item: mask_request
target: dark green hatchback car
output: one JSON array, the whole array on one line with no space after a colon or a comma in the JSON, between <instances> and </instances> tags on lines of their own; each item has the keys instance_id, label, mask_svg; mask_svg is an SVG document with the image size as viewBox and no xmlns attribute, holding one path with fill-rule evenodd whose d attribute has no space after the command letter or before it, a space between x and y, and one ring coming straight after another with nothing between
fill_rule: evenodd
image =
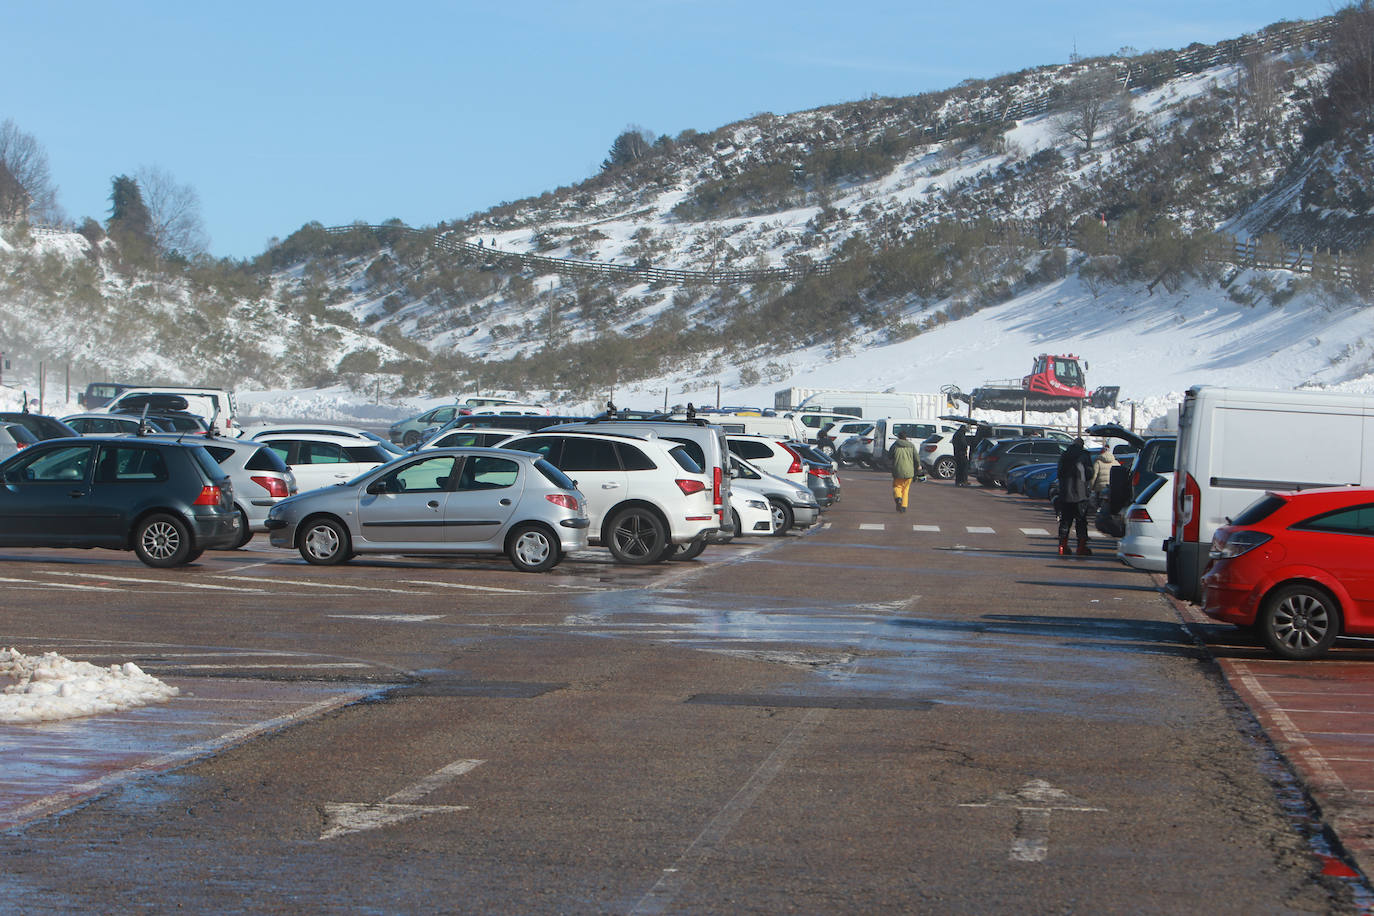
<instances>
[{"instance_id":1,"label":"dark green hatchback car","mask_svg":"<svg viewBox=\"0 0 1374 916\"><path fill-rule=\"evenodd\" d=\"M144 564L156 567L180 566L195 560L204 550L232 547L240 538L238 513L234 509L232 483L217 463L200 444L153 439L85 437L47 440L31 445L0 464L0 546L104 548L133 551Z\"/></svg>"}]
</instances>

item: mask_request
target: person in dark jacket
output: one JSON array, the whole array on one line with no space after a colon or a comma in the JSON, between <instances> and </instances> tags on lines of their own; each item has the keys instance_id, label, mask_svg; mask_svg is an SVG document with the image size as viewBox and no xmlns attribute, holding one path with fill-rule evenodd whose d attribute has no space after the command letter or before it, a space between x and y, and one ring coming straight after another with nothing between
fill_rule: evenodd
<instances>
[{"instance_id":1,"label":"person in dark jacket","mask_svg":"<svg viewBox=\"0 0 1374 916\"><path fill-rule=\"evenodd\" d=\"M955 485L963 487L969 486L967 474L968 469L970 446L966 432L967 426L961 425L952 436L952 446L955 465Z\"/></svg>"},{"instance_id":2,"label":"person in dark jacket","mask_svg":"<svg viewBox=\"0 0 1374 916\"><path fill-rule=\"evenodd\" d=\"M1091 492L1092 466L1082 438L1076 438L1062 454L1058 463L1058 481L1060 513L1058 528L1058 554L1065 555L1069 554L1068 539L1070 527L1075 527L1077 536L1077 555L1083 556L1092 555L1088 545L1087 515Z\"/></svg>"}]
</instances>

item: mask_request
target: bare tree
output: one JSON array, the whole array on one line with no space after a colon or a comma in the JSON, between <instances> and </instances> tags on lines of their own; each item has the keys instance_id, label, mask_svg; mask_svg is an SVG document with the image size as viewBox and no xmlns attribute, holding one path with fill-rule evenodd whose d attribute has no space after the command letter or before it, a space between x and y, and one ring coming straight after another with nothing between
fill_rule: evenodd
<instances>
[{"instance_id":1,"label":"bare tree","mask_svg":"<svg viewBox=\"0 0 1374 916\"><path fill-rule=\"evenodd\" d=\"M23 200L11 184L8 200L0 203L0 216L8 216L12 213L34 219L54 222L62 218L56 202L56 188L52 185L46 153L35 138L19 129L13 120L7 119L0 123L0 162L22 191Z\"/></svg>"},{"instance_id":2,"label":"bare tree","mask_svg":"<svg viewBox=\"0 0 1374 916\"><path fill-rule=\"evenodd\" d=\"M1108 68L1096 68L1084 72L1075 77L1066 88L1063 97L1067 112L1058 119L1057 124L1063 134L1083 143L1086 150L1091 152L1096 138L1128 110L1128 101L1115 74Z\"/></svg>"},{"instance_id":3,"label":"bare tree","mask_svg":"<svg viewBox=\"0 0 1374 916\"><path fill-rule=\"evenodd\" d=\"M140 166L136 174L137 181L150 218L149 233L156 248L160 253L188 256L204 252L209 244L201 216L199 196L191 184L179 184L172 174L158 166Z\"/></svg>"}]
</instances>

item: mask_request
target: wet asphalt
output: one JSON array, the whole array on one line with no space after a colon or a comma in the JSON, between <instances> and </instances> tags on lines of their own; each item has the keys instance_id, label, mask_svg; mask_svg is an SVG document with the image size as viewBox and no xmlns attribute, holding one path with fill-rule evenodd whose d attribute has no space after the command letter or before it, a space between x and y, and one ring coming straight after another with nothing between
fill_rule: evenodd
<instances>
[{"instance_id":1,"label":"wet asphalt","mask_svg":"<svg viewBox=\"0 0 1374 916\"><path fill-rule=\"evenodd\" d=\"M156 572L119 553L9 551L0 556L8 585L0 606L0 633L24 652L53 650L99 662L132 660L183 688L184 698L99 724L0 728L0 764L24 774L0 805L0 912L693 913L1362 912L1365 882L1329 867L1343 852L1226 674L1150 576L1119 565L1103 542L1093 557L1057 557L1048 507L987 490L918 483L910 512L896 514L882 474L848 472L844 498L812 532L711 548L699 560L630 570L593 549L542 576L519 575L502 561L386 558L322 570L264 546L207 556L192 569Z\"/></svg>"}]
</instances>

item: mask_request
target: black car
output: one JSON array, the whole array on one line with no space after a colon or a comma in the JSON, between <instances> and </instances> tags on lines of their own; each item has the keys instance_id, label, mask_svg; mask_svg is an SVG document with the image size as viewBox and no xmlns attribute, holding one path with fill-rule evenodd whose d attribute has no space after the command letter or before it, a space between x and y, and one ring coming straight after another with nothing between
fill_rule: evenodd
<instances>
[{"instance_id":1,"label":"black car","mask_svg":"<svg viewBox=\"0 0 1374 916\"><path fill-rule=\"evenodd\" d=\"M822 508L827 508L839 501L841 493L841 485L834 462L814 447L800 441L790 441L786 444L801 457L807 478L807 483Z\"/></svg>"},{"instance_id":2,"label":"black car","mask_svg":"<svg viewBox=\"0 0 1374 916\"><path fill-rule=\"evenodd\" d=\"M1004 487L1008 471L1029 464L1038 464L1056 461L1071 442L1063 439L1035 438L987 440L979 449L971 470L978 481L985 487Z\"/></svg>"},{"instance_id":3,"label":"black car","mask_svg":"<svg viewBox=\"0 0 1374 916\"><path fill-rule=\"evenodd\" d=\"M16 423L26 428L37 438L41 440L60 438L69 438L79 436L78 432L60 420L50 416L25 412L14 412L0 412L0 422Z\"/></svg>"},{"instance_id":4,"label":"black car","mask_svg":"<svg viewBox=\"0 0 1374 916\"><path fill-rule=\"evenodd\" d=\"M152 567L172 567L191 562L207 549L231 548L240 538L231 481L201 445L183 441L124 438L79 438L39 441L0 464L0 546L105 548L134 551L141 561Z\"/></svg>"},{"instance_id":5,"label":"black car","mask_svg":"<svg viewBox=\"0 0 1374 916\"><path fill-rule=\"evenodd\" d=\"M128 409L120 408L110 413L112 417L146 418L150 426L159 431L169 432L198 433L205 434L210 427L203 418L196 414L185 411L165 409L159 410Z\"/></svg>"}]
</instances>

